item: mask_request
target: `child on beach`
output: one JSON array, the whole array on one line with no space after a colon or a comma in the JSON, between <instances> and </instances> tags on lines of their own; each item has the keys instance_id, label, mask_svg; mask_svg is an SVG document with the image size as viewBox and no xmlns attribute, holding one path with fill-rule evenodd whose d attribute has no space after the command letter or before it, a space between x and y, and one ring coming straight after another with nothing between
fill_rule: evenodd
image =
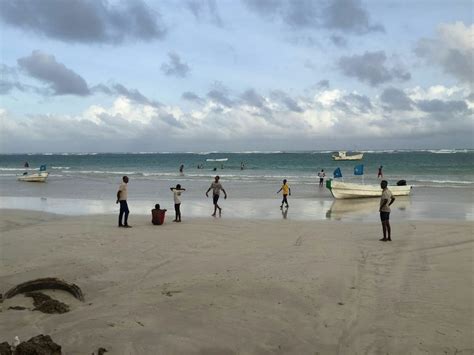
<instances>
[{"instance_id":1,"label":"child on beach","mask_svg":"<svg viewBox=\"0 0 474 355\"><path fill-rule=\"evenodd\" d=\"M289 206L287 199L287 195L291 195L291 190L287 183L287 180L285 179L283 180L283 184L281 187L277 192L277 194L281 191L282 191L283 197L282 202L280 208L282 209L283 207L283 205L285 202L287 209Z\"/></svg>"},{"instance_id":2,"label":"child on beach","mask_svg":"<svg viewBox=\"0 0 474 355\"><path fill-rule=\"evenodd\" d=\"M181 214L180 209L181 201L180 197L182 192L186 190L182 188L180 184L177 184L176 187L172 187L169 189L173 192L175 211L175 220L172 221L175 222L181 222Z\"/></svg>"}]
</instances>

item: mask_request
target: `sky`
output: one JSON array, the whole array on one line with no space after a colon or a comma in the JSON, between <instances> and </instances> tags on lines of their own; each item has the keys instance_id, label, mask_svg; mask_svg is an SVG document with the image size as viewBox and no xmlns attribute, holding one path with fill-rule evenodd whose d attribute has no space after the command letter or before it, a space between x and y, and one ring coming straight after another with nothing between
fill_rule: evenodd
<instances>
[{"instance_id":1,"label":"sky","mask_svg":"<svg viewBox=\"0 0 474 355\"><path fill-rule=\"evenodd\" d=\"M167 0L160 1L127 0L1 0L0 8L0 153L49 152L161 152L260 151L473 148L474 71L473 4L470 0Z\"/></svg>"}]
</instances>

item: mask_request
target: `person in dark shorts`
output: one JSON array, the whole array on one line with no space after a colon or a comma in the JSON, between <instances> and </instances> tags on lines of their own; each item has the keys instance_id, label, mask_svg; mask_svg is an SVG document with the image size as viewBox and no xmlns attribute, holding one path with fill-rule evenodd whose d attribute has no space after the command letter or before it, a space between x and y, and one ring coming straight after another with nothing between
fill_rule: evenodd
<instances>
[{"instance_id":1,"label":"person in dark shorts","mask_svg":"<svg viewBox=\"0 0 474 355\"><path fill-rule=\"evenodd\" d=\"M127 201L128 195L128 187L127 185L129 181L129 179L127 176L123 176L122 181L122 182L119 187L117 194L117 198L116 203L120 203L120 208L118 224L119 227L130 228L132 227L128 225L129 208L128 207ZM122 221L123 218L123 223Z\"/></svg>"},{"instance_id":2,"label":"person in dark shorts","mask_svg":"<svg viewBox=\"0 0 474 355\"><path fill-rule=\"evenodd\" d=\"M287 183L287 181L285 178L281 187L277 192L277 195L281 190L282 194L282 200L280 208L281 210L283 207L283 205L285 202L287 209L289 206L287 198L288 195L291 195L291 190Z\"/></svg>"},{"instance_id":3,"label":"person in dark shorts","mask_svg":"<svg viewBox=\"0 0 474 355\"><path fill-rule=\"evenodd\" d=\"M182 188L180 184L177 184L176 187L172 187L169 189L173 192L175 211L175 220L172 221L175 222L181 222L181 214L180 209L181 201L180 197L182 192L186 190Z\"/></svg>"},{"instance_id":4,"label":"person in dark shorts","mask_svg":"<svg viewBox=\"0 0 474 355\"><path fill-rule=\"evenodd\" d=\"M217 208L219 211L219 215L221 215L222 209L218 204L218 202L220 195L220 191L222 190L224 194L224 198L226 199L227 198L227 194L226 192L219 181L221 177L217 176L216 176L214 181L206 192L206 197L209 197L208 194L211 189L213 190L213 197L214 211L212 215L214 217L216 216Z\"/></svg>"},{"instance_id":5,"label":"person in dark shorts","mask_svg":"<svg viewBox=\"0 0 474 355\"><path fill-rule=\"evenodd\" d=\"M319 187L323 187L324 177L325 179L325 173L323 168L318 174L319 180Z\"/></svg>"},{"instance_id":6,"label":"person in dark shorts","mask_svg":"<svg viewBox=\"0 0 474 355\"><path fill-rule=\"evenodd\" d=\"M381 183L381 188L383 189L381 198L380 203L380 207L379 209L383 232L383 238L379 241L391 241L391 227L389 221L391 211L390 207L396 199L391 192L387 187L388 184L386 180L382 180Z\"/></svg>"},{"instance_id":7,"label":"person in dark shorts","mask_svg":"<svg viewBox=\"0 0 474 355\"><path fill-rule=\"evenodd\" d=\"M378 174L377 177L379 178L383 178L383 166L380 166L378 170Z\"/></svg>"}]
</instances>

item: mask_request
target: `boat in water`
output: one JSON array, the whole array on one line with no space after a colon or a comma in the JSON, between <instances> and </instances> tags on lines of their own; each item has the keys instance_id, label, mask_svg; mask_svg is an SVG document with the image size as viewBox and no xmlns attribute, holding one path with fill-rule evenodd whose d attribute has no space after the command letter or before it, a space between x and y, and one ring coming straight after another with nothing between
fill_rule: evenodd
<instances>
[{"instance_id":1,"label":"boat in water","mask_svg":"<svg viewBox=\"0 0 474 355\"><path fill-rule=\"evenodd\" d=\"M46 182L47 179L50 173L46 171L46 165L41 165L38 173L30 174L26 172L22 175L17 178L17 180L27 182Z\"/></svg>"},{"instance_id":2,"label":"boat in water","mask_svg":"<svg viewBox=\"0 0 474 355\"><path fill-rule=\"evenodd\" d=\"M348 160L346 161L355 160L362 160L364 154L362 153L358 153L350 155L349 154L348 156L346 151L340 151L336 154L332 154L332 159L337 161L341 161Z\"/></svg>"},{"instance_id":3,"label":"boat in water","mask_svg":"<svg viewBox=\"0 0 474 355\"><path fill-rule=\"evenodd\" d=\"M49 173L47 172L39 172L41 173L29 174L23 175L18 177L17 179L20 181L31 182L45 182L49 175Z\"/></svg>"},{"instance_id":4,"label":"boat in water","mask_svg":"<svg viewBox=\"0 0 474 355\"><path fill-rule=\"evenodd\" d=\"M346 199L361 198L380 197L382 193L381 185L362 184L337 181L330 179L326 181L326 186L330 191L333 197L337 199ZM394 196L407 196L411 193L412 186L405 184L407 183L403 180L396 184L398 185L388 187Z\"/></svg>"}]
</instances>

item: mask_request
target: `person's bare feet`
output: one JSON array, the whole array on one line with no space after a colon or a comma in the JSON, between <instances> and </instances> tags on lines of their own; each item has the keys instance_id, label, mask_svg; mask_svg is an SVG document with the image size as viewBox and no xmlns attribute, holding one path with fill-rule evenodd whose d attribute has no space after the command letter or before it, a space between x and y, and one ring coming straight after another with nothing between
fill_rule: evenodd
<instances>
[{"instance_id":1,"label":"person's bare feet","mask_svg":"<svg viewBox=\"0 0 474 355\"><path fill-rule=\"evenodd\" d=\"M213 213L211 216L215 217L216 215L216 213Z\"/></svg>"},{"instance_id":2,"label":"person's bare feet","mask_svg":"<svg viewBox=\"0 0 474 355\"><path fill-rule=\"evenodd\" d=\"M378 240L380 241L384 241L384 242L388 240L389 239L383 238Z\"/></svg>"}]
</instances>

